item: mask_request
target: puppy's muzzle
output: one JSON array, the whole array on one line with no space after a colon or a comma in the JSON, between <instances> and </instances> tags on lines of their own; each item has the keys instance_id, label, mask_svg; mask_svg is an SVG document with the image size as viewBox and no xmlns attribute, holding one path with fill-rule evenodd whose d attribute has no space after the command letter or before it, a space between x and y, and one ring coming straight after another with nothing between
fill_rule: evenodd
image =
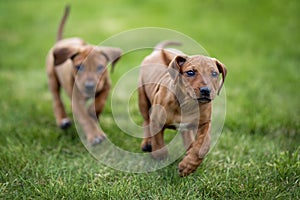
<instances>
[{"instance_id":1,"label":"puppy's muzzle","mask_svg":"<svg viewBox=\"0 0 300 200\"><path fill-rule=\"evenodd\" d=\"M85 85L85 93L90 96L93 94L94 94L96 85L93 81L86 81L84 87Z\"/></svg>"},{"instance_id":2,"label":"puppy's muzzle","mask_svg":"<svg viewBox=\"0 0 300 200\"><path fill-rule=\"evenodd\" d=\"M203 87L202 87L198 90L200 90L200 98L197 99L201 102L210 102L211 100L211 96L210 98L211 93L211 89L209 87L205 86Z\"/></svg>"}]
</instances>

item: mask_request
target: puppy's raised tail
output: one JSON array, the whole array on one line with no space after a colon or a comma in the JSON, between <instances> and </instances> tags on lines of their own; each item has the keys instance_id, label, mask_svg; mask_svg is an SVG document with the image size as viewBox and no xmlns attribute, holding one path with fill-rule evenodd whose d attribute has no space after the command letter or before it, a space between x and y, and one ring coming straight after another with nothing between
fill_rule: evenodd
<instances>
[{"instance_id":1,"label":"puppy's raised tail","mask_svg":"<svg viewBox=\"0 0 300 200\"><path fill-rule=\"evenodd\" d=\"M168 40L164 41L163 41L157 44L154 49L156 50L160 50L165 48L165 47L173 45L178 46L182 45L182 43L177 41L173 41Z\"/></svg>"},{"instance_id":2,"label":"puppy's raised tail","mask_svg":"<svg viewBox=\"0 0 300 200\"><path fill-rule=\"evenodd\" d=\"M63 17L62 18L58 29L56 41L58 41L62 39L63 37L63 29L68 16L70 11L70 6L68 5L66 5Z\"/></svg>"}]
</instances>

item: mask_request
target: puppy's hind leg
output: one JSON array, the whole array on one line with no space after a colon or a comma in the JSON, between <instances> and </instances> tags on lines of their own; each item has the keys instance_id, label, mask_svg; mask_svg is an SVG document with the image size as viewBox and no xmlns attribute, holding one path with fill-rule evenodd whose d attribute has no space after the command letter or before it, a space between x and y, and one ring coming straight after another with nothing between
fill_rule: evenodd
<instances>
[{"instance_id":1,"label":"puppy's hind leg","mask_svg":"<svg viewBox=\"0 0 300 200\"><path fill-rule=\"evenodd\" d=\"M165 126L164 124L166 115L164 115L164 110L159 107L155 107L155 106L151 109L150 124L150 130L151 140L152 150L151 154L154 159L158 160L162 160L166 158L167 158L168 154L167 146L165 146L164 139L164 134Z\"/></svg>"},{"instance_id":2,"label":"puppy's hind leg","mask_svg":"<svg viewBox=\"0 0 300 200\"><path fill-rule=\"evenodd\" d=\"M143 86L141 86L138 88L139 108L144 120L143 124L144 132L144 136L141 146L142 151L147 152L151 152L152 150L151 140L150 129L149 124L150 126L150 118L149 113L150 105L149 101L146 96L144 92Z\"/></svg>"},{"instance_id":3,"label":"puppy's hind leg","mask_svg":"<svg viewBox=\"0 0 300 200\"><path fill-rule=\"evenodd\" d=\"M66 129L71 126L71 122L69 118L68 118L62 101L60 95L60 84L53 68L47 68L47 71L49 88L51 92L53 100L53 105L54 113L56 120L56 124L62 129Z\"/></svg>"},{"instance_id":4,"label":"puppy's hind leg","mask_svg":"<svg viewBox=\"0 0 300 200\"><path fill-rule=\"evenodd\" d=\"M149 120L144 120L143 126L144 130L144 136L143 140L141 144L141 147L142 151L147 152L151 152L152 150L151 140L150 135L150 130L149 126L150 124Z\"/></svg>"}]
</instances>

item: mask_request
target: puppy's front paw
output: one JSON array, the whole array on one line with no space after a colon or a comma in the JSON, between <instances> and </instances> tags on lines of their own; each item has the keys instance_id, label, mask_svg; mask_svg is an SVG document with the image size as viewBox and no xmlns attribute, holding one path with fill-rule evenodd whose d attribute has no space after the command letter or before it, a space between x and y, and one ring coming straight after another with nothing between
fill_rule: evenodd
<instances>
[{"instance_id":1,"label":"puppy's front paw","mask_svg":"<svg viewBox=\"0 0 300 200\"><path fill-rule=\"evenodd\" d=\"M183 160L179 163L178 168L178 172L181 177L187 176L195 171L200 164L201 164L203 159L200 159L198 156L189 154L186 156L185 156Z\"/></svg>"},{"instance_id":2,"label":"puppy's front paw","mask_svg":"<svg viewBox=\"0 0 300 200\"><path fill-rule=\"evenodd\" d=\"M152 158L153 158L157 160L162 160L166 159L168 155L168 151L166 147L164 147L158 150L152 151L151 154Z\"/></svg>"},{"instance_id":3,"label":"puppy's front paw","mask_svg":"<svg viewBox=\"0 0 300 200\"><path fill-rule=\"evenodd\" d=\"M70 127L72 123L71 122L69 118L65 118L63 119L62 119L60 124L59 127L64 130Z\"/></svg>"}]
</instances>

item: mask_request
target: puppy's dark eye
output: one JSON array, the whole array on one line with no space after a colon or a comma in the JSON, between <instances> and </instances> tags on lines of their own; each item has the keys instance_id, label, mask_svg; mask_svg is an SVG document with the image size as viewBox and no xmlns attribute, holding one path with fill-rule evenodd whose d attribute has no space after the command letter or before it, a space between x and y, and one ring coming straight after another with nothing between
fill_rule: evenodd
<instances>
[{"instance_id":1,"label":"puppy's dark eye","mask_svg":"<svg viewBox=\"0 0 300 200\"><path fill-rule=\"evenodd\" d=\"M218 73L215 71L214 71L211 73L212 77L216 78L214 77L218 77Z\"/></svg>"},{"instance_id":2,"label":"puppy's dark eye","mask_svg":"<svg viewBox=\"0 0 300 200\"><path fill-rule=\"evenodd\" d=\"M104 70L104 66L103 65L99 65L97 68L97 72L102 72Z\"/></svg>"},{"instance_id":3,"label":"puppy's dark eye","mask_svg":"<svg viewBox=\"0 0 300 200\"><path fill-rule=\"evenodd\" d=\"M77 71L83 71L84 70L84 66L82 65L77 65L76 68Z\"/></svg>"},{"instance_id":4,"label":"puppy's dark eye","mask_svg":"<svg viewBox=\"0 0 300 200\"><path fill-rule=\"evenodd\" d=\"M190 70L185 72L188 77L192 77L195 76L196 73L194 72L196 71Z\"/></svg>"}]
</instances>

